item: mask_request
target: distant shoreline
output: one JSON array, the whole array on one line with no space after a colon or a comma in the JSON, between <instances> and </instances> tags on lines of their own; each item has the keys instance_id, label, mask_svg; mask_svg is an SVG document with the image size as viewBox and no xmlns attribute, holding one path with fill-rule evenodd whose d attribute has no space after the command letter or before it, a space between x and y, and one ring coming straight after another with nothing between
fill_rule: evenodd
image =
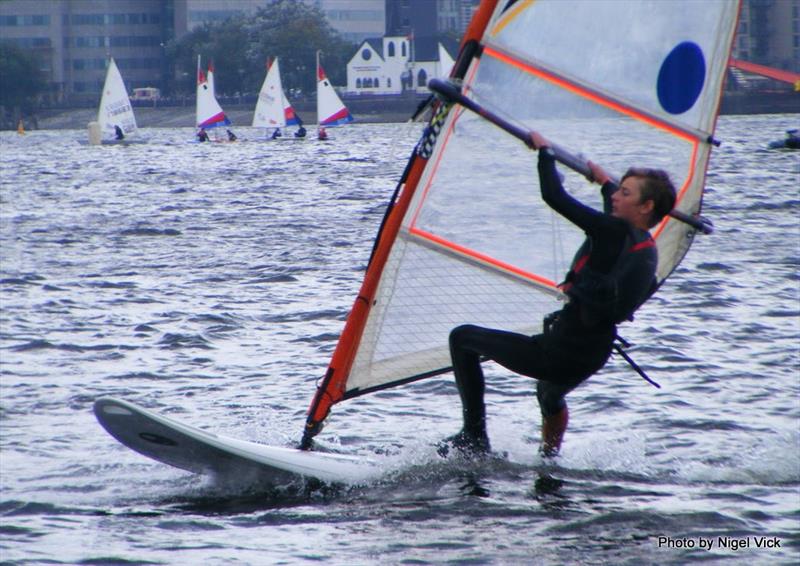
<instances>
[{"instance_id":1,"label":"distant shoreline","mask_svg":"<svg viewBox=\"0 0 800 566\"><path fill-rule=\"evenodd\" d=\"M797 113L800 106L800 93L788 92L729 92L723 96L720 114L726 115L738 115L789 113ZM402 122L408 121L424 98L416 97L395 98L383 100L371 97L363 99L348 99L344 101L358 123L379 123ZM96 108L42 109L34 116L24 120L25 129L83 129L91 121L96 120ZM195 127L195 111L193 106L167 106L155 107L138 105L134 108L139 127ZM253 104L225 105L226 113L233 123L233 127L249 126L252 122ZM302 101L294 105L296 111L307 125L317 124L314 103ZM7 129L17 129L15 125Z\"/></svg>"},{"instance_id":2,"label":"distant shoreline","mask_svg":"<svg viewBox=\"0 0 800 566\"><path fill-rule=\"evenodd\" d=\"M425 97L399 97L394 99L380 100L373 98L357 99L344 101L357 123L383 123L408 121ZM191 105L150 106L140 103L133 106L138 127L195 127L195 109L192 101ZM34 119L25 120L25 129L79 129L87 127L88 122L96 120L97 114L96 108L65 108L61 109L44 109L38 112ZM255 104L246 104L227 104L223 106L226 114L232 122L232 127L251 126ZM315 125L317 120L315 102L300 101L292 106L306 125Z\"/></svg>"}]
</instances>

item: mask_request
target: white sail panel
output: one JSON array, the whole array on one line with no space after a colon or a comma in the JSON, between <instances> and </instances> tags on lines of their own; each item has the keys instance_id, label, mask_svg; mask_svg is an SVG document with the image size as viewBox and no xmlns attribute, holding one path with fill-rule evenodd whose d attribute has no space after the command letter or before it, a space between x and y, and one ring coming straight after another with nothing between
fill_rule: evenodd
<instances>
[{"instance_id":1,"label":"white sail panel","mask_svg":"<svg viewBox=\"0 0 800 566\"><path fill-rule=\"evenodd\" d=\"M207 80L210 92L213 97L216 98L215 87L214 72L214 68L213 63L210 63L207 72Z\"/></svg>"},{"instance_id":2,"label":"white sail panel","mask_svg":"<svg viewBox=\"0 0 800 566\"><path fill-rule=\"evenodd\" d=\"M738 16L739 2L735 0L705 0L701 2L682 0L570 0L526 2L498 16L490 27L485 43L513 50L520 58L557 69L559 73L602 88L634 103L639 107L687 125L707 131L713 128L720 87L730 53L730 41ZM676 82L665 82L671 69L677 72Z\"/></svg>"},{"instance_id":3,"label":"white sail panel","mask_svg":"<svg viewBox=\"0 0 800 566\"><path fill-rule=\"evenodd\" d=\"M286 122L284 109L287 102L283 93L278 62L277 57L270 65L260 91L253 120L253 127L275 128L286 127Z\"/></svg>"},{"instance_id":4,"label":"white sail panel","mask_svg":"<svg viewBox=\"0 0 800 566\"><path fill-rule=\"evenodd\" d=\"M278 57L269 66L266 76L261 88L252 123L253 127L276 128L299 124L300 122L285 94L282 85Z\"/></svg>"},{"instance_id":5,"label":"white sail panel","mask_svg":"<svg viewBox=\"0 0 800 566\"><path fill-rule=\"evenodd\" d=\"M125 85L115 61L112 57L109 62L98 113L98 120L103 139L115 139L115 126L119 126L127 137L137 131L135 116L127 92Z\"/></svg>"}]
</instances>

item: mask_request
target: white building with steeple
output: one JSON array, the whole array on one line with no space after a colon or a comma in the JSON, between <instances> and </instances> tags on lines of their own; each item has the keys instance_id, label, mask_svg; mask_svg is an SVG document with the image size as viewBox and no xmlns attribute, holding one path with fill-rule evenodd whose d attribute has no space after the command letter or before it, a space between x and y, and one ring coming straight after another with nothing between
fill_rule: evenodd
<instances>
[{"instance_id":1,"label":"white building with steeple","mask_svg":"<svg viewBox=\"0 0 800 566\"><path fill-rule=\"evenodd\" d=\"M347 94L368 94L387 95L413 91L419 93L427 93L427 80L448 75L453 65L457 44L453 41L428 37L386 36L382 38L367 39L363 41L347 65Z\"/></svg>"}]
</instances>

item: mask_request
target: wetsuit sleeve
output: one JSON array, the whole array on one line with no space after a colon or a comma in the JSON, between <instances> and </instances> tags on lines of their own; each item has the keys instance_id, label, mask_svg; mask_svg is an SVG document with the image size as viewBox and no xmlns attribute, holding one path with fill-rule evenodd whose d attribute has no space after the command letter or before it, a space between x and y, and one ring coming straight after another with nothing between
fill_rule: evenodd
<instances>
[{"instance_id":1,"label":"wetsuit sleeve","mask_svg":"<svg viewBox=\"0 0 800 566\"><path fill-rule=\"evenodd\" d=\"M568 220L588 233L595 233L600 232L609 225L607 215L583 204L571 196L564 190L555 167L555 158L545 149L539 151L538 167L542 198L549 206ZM606 200L604 186L604 201ZM608 199L610 205L610 195Z\"/></svg>"},{"instance_id":2,"label":"wetsuit sleeve","mask_svg":"<svg viewBox=\"0 0 800 566\"><path fill-rule=\"evenodd\" d=\"M618 190L618 186L614 183L610 181L608 181L602 185L601 192L603 198L604 212L607 214L611 214L612 210L611 196Z\"/></svg>"}]
</instances>

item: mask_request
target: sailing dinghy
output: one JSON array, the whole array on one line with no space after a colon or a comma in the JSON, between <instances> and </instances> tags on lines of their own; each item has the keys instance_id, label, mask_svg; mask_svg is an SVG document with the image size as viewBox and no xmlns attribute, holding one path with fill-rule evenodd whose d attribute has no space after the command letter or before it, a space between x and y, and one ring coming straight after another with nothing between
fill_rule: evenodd
<instances>
[{"instance_id":1,"label":"sailing dinghy","mask_svg":"<svg viewBox=\"0 0 800 566\"><path fill-rule=\"evenodd\" d=\"M281 469L291 477L329 478L324 455L310 450L332 409L338 402L450 371L448 336L454 326L471 323L533 334L540 331L543 316L558 309L563 296L556 283L566 273L571 257L584 236L541 201L535 154L518 138L535 129L558 144L557 158L569 167L585 172L586 162L569 151L583 151L608 171L622 171L633 163L667 169L679 190L675 213L653 229L659 252L658 281L661 285L684 258L697 232L705 231L699 215L725 72L738 18L739 1L647 0L564 0L557 2L525 0L482 0L466 33L451 76L454 81L435 104L427 129L413 151L381 224L363 281L329 365L311 401L299 450L287 449L291 455L314 454L322 460L287 460L263 446L269 460L257 460L262 447L192 429L121 401L97 400L96 417L123 444L161 462L195 471L225 468L220 462L260 461L266 482L278 477ZM566 170L565 187L578 190L587 182L579 175ZM374 462L364 461L360 481L381 471ZM355 472L338 466L339 478Z\"/></svg>"},{"instance_id":2,"label":"sailing dinghy","mask_svg":"<svg viewBox=\"0 0 800 566\"><path fill-rule=\"evenodd\" d=\"M277 57L267 64L267 73L261 88L254 114L252 126L272 131L271 139L302 139L297 136L283 136L281 129L289 125L300 125L301 122L287 98L282 86L278 59Z\"/></svg>"},{"instance_id":3,"label":"sailing dinghy","mask_svg":"<svg viewBox=\"0 0 800 566\"><path fill-rule=\"evenodd\" d=\"M320 63L320 53L318 50L317 55L317 109L318 131L318 139L327 141L328 137L326 128L330 127L339 126L352 122L353 118L346 106L343 103L328 79L325 72Z\"/></svg>"},{"instance_id":4,"label":"sailing dinghy","mask_svg":"<svg viewBox=\"0 0 800 566\"><path fill-rule=\"evenodd\" d=\"M110 57L98 112L97 125L99 132L91 132L94 126L90 123L89 144L115 145L119 144L144 143L143 141L129 138L137 133L137 124L131 103L123 80L119 70L113 58Z\"/></svg>"},{"instance_id":5,"label":"sailing dinghy","mask_svg":"<svg viewBox=\"0 0 800 566\"><path fill-rule=\"evenodd\" d=\"M198 130L213 131L218 132L220 128L228 126L232 123L225 114L218 102L215 96L213 85L213 66L209 68L208 78L203 72L200 65L200 56L198 56L197 75L196 112L196 123ZM215 135L216 141L221 141L220 137Z\"/></svg>"}]
</instances>

